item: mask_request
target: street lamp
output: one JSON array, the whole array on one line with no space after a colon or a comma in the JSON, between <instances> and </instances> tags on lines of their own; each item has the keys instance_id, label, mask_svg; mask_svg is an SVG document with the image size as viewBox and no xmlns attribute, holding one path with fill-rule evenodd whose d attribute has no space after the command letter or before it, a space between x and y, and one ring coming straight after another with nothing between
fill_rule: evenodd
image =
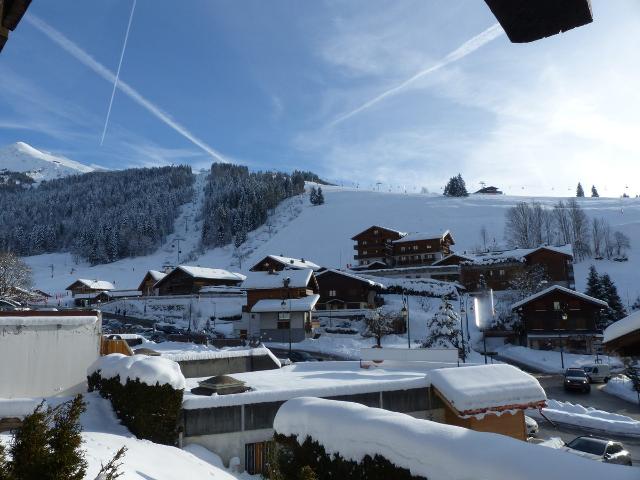
<instances>
[{"instance_id":1,"label":"street lamp","mask_svg":"<svg viewBox=\"0 0 640 480\"><path fill-rule=\"evenodd\" d=\"M460 321L461 337L462 353L462 357L463 363L466 363L466 352L465 345L464 332L462 320L462 315L467 313L464 305L463 302L462 296L460 296Z\"/></svg>"},{"instance_id":2,"label":"street lamp","mask_svg":"<svg viewBox=\"0 0 640 480\"><path fill-rule=\"evenodd\" d=\"M406 295L406 291L403 291L403 306L401 312L402 317L405 322L407 328L408 346L409 350L411 347L410 332L409 309L408 300L408 296Z\"/></svg>"},{"instance_id":3,"label":"street lamp","mask_svg":"<svg viewBox=\"0 0 640 480\"><path fill-rule=\"evenodd\" d=\"M561 330L559 328L558 335L560 346L561 362L561 366L564 371L564 367L563 340L561 334ZM563 304L561 312L561 316L563 323L561 326L565 326L568 319L568 315L566 311L566 309Z\"/></svg>"},{"instance_id":4,"label":"street lamp","mask_svg":"<svg viewBox=\"0 0 640 480\"><path fill-rule=\"evenodd\" d=\"M288 312L289 348L289 356L291 356L292 348L292 343L291 320L292 322L291 315L291 304L290 287L289 289L290 283L290 277L283 278L283 285L287 292L288 303L289 307ZM286 309L287 304L283 298L281 305L284 311L285 307Z\"/></svg>"}]
</instances>

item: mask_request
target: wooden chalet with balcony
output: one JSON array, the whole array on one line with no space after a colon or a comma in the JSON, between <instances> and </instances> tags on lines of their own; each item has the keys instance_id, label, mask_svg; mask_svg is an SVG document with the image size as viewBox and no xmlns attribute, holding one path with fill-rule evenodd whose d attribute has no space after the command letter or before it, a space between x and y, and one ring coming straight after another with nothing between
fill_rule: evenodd
<instances>
[{"instance_id":1,"label":"wooden chalet with balcony","mask_svg":"<svg viewBox=\"0 0 640 480\"><path fill-rule=\"evenodd\" d=\"M158 290L158 295L162 296L171 295L182 295L197 294L202 287L213 286L238 286L247 278L242 274L226 271L228 270L201 267L181 265L173 270L156 283L154 289Z\"/></svg>"},{"instance_id":2,"label":"wooden chalet with balcony","mask_svg":"<svg viewBox=\"0 0 640 480\"><path fill-rule=\"evenodd\" d=\"M430 233L411 233L399 239L392 242L392 259L391 264L396 267L430 265L439 260L451 254L451 246L455 244L452 234L448 230L444 232L436 234Z\"/></svg>"},{"instance_id":3,"label":"wooden chalet with balcony","mask_svg":"<svg viewBox=\"0 0 640 480\"><path fill-rule=\"evenodd\" d=\"M94 303L96 300L98 295L104 292L110 291L115 289L115 287L111 282L100 280L78 279L66 288L66 290L70 291L74 299L74 304L77 306L87 306Z\"/></svg>"},{"instance_id":4,"label":"wooden chalet with balcony","mask_svg":"<svg viewBox=\"0 0 640 480\"><path fill-rule=\"evenodd\" d=\"M338 270L328 269L318 274L317 279L319 286L320 299L316 307L317 310L346 310L371 309L376 308L382 305L383 301L379 294L385 288L382 284L355 274Z\"/></svg>"},{"instance_id":5,"label":"wooden chalet with balcony","mask_svg":"<svg viewBox=\"0 0 640 480\"><path fill-rule=\"evenodd\" d=\"M393 253L393 247L392 242L398 240L406 235L406 233L383 227L374 225L352 237L352 240L356 242L354 248L357 252L354 258L361 267L376 262L387 264Z\"/></svg>"},{"instance_id":6,"label":"wooden chalet with balcony","mask_svg":"<svg viewBox=\"0 0 640 480\"><path fill-rule=\"evenodd\" d=\"M594 352L601 341L602 336L597 327L601 312L609 306L606 302L573 290L557 285L555 285L513 304L511 309L518 314L522 322L523 339L527 347L542 350L561 350L575 353L590 354Z\"/></svg>"}]
</instances>

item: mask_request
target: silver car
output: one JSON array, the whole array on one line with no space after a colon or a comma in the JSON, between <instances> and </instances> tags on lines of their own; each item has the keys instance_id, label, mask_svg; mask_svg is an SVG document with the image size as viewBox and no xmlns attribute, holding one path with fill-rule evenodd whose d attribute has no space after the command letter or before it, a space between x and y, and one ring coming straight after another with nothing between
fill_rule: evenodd
<instances>
[{"instance_id":1,"label":"silver car","mask_svg":"<svg viewBox=\"0 0 640 480\"><path fill-rule=\"evenodd\" d=\"M564 449L569 452L601 462L632 466L631 453L625 449L622 443L598 437L590 436L581 436L576 438L566 445Z\"/></svg>"}]
</instances>

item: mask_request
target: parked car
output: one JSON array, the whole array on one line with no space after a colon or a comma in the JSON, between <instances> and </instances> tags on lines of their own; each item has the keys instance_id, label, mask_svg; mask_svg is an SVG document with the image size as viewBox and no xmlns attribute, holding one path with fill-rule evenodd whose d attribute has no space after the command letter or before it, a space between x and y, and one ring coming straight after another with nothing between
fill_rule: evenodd
<instances>
[{"instance_id":1,"label":"parked car","mask_svg":"<svg viewBox=\"0 0 640 480\"><path fill-rule=\"evenodd\" d=\"M539 429L538 424L534 419L530 417L525 415L525 423L527 435L527 437L535 437L538 433Z\"/></svg>"},{"instance_id":2,"label":"parked car","mask_svg":"<svg viewBox=\"0 0 640 480\"><path fill-rule=\"evenodd\" d=\"M622 443L599 437L589 436L581 436L576 438L566 445L565 450L572 453L601 462L632 466L632 461L630 452L625 449Z\"/></svg>"},{"instance_id":3,"label":"parked car","mask_svg":"<svg viewBox=\"0 0 640 480\"><path fill-rule=\"evenodd\" d=\"M293 362L314 362L318 361L317 359L312 356L308 353L303 351L291 351L288 355L289 360Z\"/></svg>"},{"instance_id":4,"label":"parked car","mask_svg":"<svg viewBox=\"0 0 640 480\"><path fill-rule=\"evenodd\" d=\"M592 383L602 382L607 383L611 377L610 365L604 364L595 364L591 365L587 365L583 366L583 369L587 375L588 378L591 384Z\"/></svg>"},{"instance_id":5,"label":"parked car","mask_svg":"<svg viewBox=\"0 0 640 480\"><path fill-rule=\"evenodd\" d=\"M581 391L585 393L589 393L591 388L587 375L583 369L579 368L570 368L566 370L564 377L564 390L574 390Z\"/></svg>"}]
</instances>

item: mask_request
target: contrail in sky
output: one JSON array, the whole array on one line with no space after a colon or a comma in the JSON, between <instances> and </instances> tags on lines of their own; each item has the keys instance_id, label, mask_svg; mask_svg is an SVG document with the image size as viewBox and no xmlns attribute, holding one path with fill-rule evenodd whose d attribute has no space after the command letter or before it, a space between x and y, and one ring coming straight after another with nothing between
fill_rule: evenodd
<instances>
[{"instance_id":1,"label":"contrail in sky","mask_svg":"<svg viewBox=\"0 0 640 480\"><path fill-rule=\"evenodd\" d=\"M113 72L100 63L68 38L35 15L30 13L25 16L25 20L43 33L59 46L79 61L92 70L104 79L111 83L115 82L116 78ZM191 133L183 126L174 120L165 112L150 101L145 98L133 88L123 81L118 81L117 88L168 126L183 136L210 155L220 161L224 162L228 161L221 154Z\"/></svg>"},{"instance_id":2,"label":"contrail in sky","mask_svg":"<svg viewBox=\"0 0 640 480\"><path fill-rule=\"evenodd\" d=\"M328 126L332 127L337 125L390 96L394 95L417 80L467 56L504 33L500 25L496 23L479 34L464 43L437 63L426 69L420 71L408 79L396 86L387 90L353 110L334 119Z\"/></svg>"},{"instance_id":3,"label":"contrail in sky","mask_svg":"<svg viewBox=\"0 0 640 480\"><path fill-rule=\"evenodd\" d=\"M103 144L107 129L108 124L115 95L119 80L120 73L123 60L130 30L134 13L137 0L134 0L132 7L126 32L125 36L122 50L117 69L115 79L106 117L104 126L100 142L100 146Z\"/></svg>"}]
</instances>

